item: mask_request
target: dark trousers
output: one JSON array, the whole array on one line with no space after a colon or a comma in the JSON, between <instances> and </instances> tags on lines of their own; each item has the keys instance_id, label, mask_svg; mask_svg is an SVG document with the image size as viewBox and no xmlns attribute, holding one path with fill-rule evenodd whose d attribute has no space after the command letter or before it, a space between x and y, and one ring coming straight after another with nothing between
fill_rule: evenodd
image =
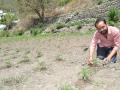
<instances>
[{"instance_id":1,"label":"dark trousers","mask_svg":"<svg viewBox=\"0 0 120 90\"><path fill-rule=\"evenodd\" d=\"M97 58L101 59L102 60L107 57L110 53L112 51L113 47L107 48L109 47L99 47L99 45L97 45ZM117 53L112 57L111 61L115 63L117 60Z\"/></svg>"}]
</instances>

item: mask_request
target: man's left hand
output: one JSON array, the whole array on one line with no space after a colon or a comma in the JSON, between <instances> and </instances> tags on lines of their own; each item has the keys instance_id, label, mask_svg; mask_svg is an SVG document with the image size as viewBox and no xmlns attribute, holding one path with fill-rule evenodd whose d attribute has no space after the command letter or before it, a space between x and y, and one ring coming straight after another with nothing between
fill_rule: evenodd
<instances>
[{"instance_id":1,"label":"man's left hand","mask_svg":"<svg viewBox=\"0 0 120 90\"><path fill-rule=\"evenodd\" d=\"M108 64L111 60L112 59L108 57L103 60L103 65L104 65Z\"/></svg>"}]
</instances>

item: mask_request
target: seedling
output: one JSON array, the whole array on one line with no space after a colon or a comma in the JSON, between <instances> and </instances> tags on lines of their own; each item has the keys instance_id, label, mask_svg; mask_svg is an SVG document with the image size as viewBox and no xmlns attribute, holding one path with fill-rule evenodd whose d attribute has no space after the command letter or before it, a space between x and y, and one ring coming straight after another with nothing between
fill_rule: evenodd
<instances>
[{"instance_id":1,"label":"seedling","mask_svg":"<svg viewBox=\"0 0 120 90\"><path fill-rule=\"evenodd\" d=\"M56 57L56 60L59 61L63 61L64 59L62 54L58 54Z\"/></svg>"},{"instance_id":2,"label":"seedling","mask_svg":"<svg viewBox=\"0 0 120 90\"><path fill-rule=\"evenodd\" d=\"M40 52L38 52L37 57L38 58L43 56L44 55Z\"/></svg>"},{"instance_id":3,"label":"seedling","mask_svg":"<svg viewBox=\"0 0 120 90\"><path fill-rule=\"evenodd\" d=\"M5 64L7 69L8 68L12 67L12 63L11 62L8 58L6 61L5 59Z\"/></svg>"},{"instance_id":4,"label":"seedling","mask_svg":"<svg viewBox=\"0 0 120 90\"><path fill-rule=\"evenodd\" d=\"M59 90L77 90L71 86L72 85L66 84L62 86L62 88L61 86Z\"/></svg>"},{"instance_id":5,"label":"seedling","mask_svg":"<svg viewBox=\"0 0 120 90\"><path fill-rule=\"evenodd\" d=\"M47 69L47 67L44 61L38 60L37 67L36 66L35 70L42 71Z\"/></svg>"},{"instance_id":6,"label":"seedling","mask_svg":"<svg viewBox=\"0 0 120 90\"><path fill-rule=\"evenodd\" d=\"M90 70L86 65L85 67L83 67L80 73L80 75L82 78L82 79L86 81L87 79L88 81L91 73Z\"/></svg>"},{"instance_id":7,"label":"seedling","mask_svg":"<svg viewBox=\"0 0 120 90\"><path fill-rule=\"evenodd\" d=\"M99 62L98 58L97 58L93 60L93 64L96 66L100 64L100 60Z\"/></svg>"},{"instance_id":8,"label":"seedling","mask_svg":"<svg viewBox=\"0 0 120 90\"><path fill-rule=\"evenodd\" d=\"M30 60L28 56L24 56L23 60L22 60L19 62L17 63L25 63L30 62Z\"/></svg>"}]
</instances>

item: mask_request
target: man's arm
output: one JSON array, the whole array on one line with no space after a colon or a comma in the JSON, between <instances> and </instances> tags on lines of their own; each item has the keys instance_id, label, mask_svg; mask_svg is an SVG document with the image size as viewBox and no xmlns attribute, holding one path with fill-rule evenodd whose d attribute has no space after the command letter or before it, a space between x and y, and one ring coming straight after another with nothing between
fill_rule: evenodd
<instances>
[{"instance_id":1,"label":"man's arm","mask_svg":"<svg viewBox=\"0 0 120 90\"><path fill-rule=\"evenodd\" d=\"M118 31L114 36L114 41L115 45L113 49L109 55L108 56L107 58L110 62L112 58L117 52L120 48L120 34L119 29Z\"/></svg>"},{"instance_id":2,"label":"man's arm","mask_svg":"<svg viewBox=\"0 0 120 90\"><path fill-rule=\"evenodd\" d=\"M94 53L97 43L98 39L96 33L97 32L95 32L90 45L89 56L89 58L87 63L89 64L93 64L93 57Z\"/></svg>"}]
</instances>

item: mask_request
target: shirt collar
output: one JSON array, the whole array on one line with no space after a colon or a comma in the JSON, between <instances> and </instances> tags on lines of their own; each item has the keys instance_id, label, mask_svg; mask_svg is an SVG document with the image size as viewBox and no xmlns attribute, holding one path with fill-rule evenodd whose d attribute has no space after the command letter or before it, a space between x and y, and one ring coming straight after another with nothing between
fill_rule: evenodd
<instances>
[{"instance_id":1,"label":"shirt collar","mask_svg":"<svg viewBox=\"0 0 120 90\"><path fill-rule=\"evenodd\" d=\"M108 34L111 34L111 30L110 26L106 26L108 27Z\"/></svg>"}]
</instances>

